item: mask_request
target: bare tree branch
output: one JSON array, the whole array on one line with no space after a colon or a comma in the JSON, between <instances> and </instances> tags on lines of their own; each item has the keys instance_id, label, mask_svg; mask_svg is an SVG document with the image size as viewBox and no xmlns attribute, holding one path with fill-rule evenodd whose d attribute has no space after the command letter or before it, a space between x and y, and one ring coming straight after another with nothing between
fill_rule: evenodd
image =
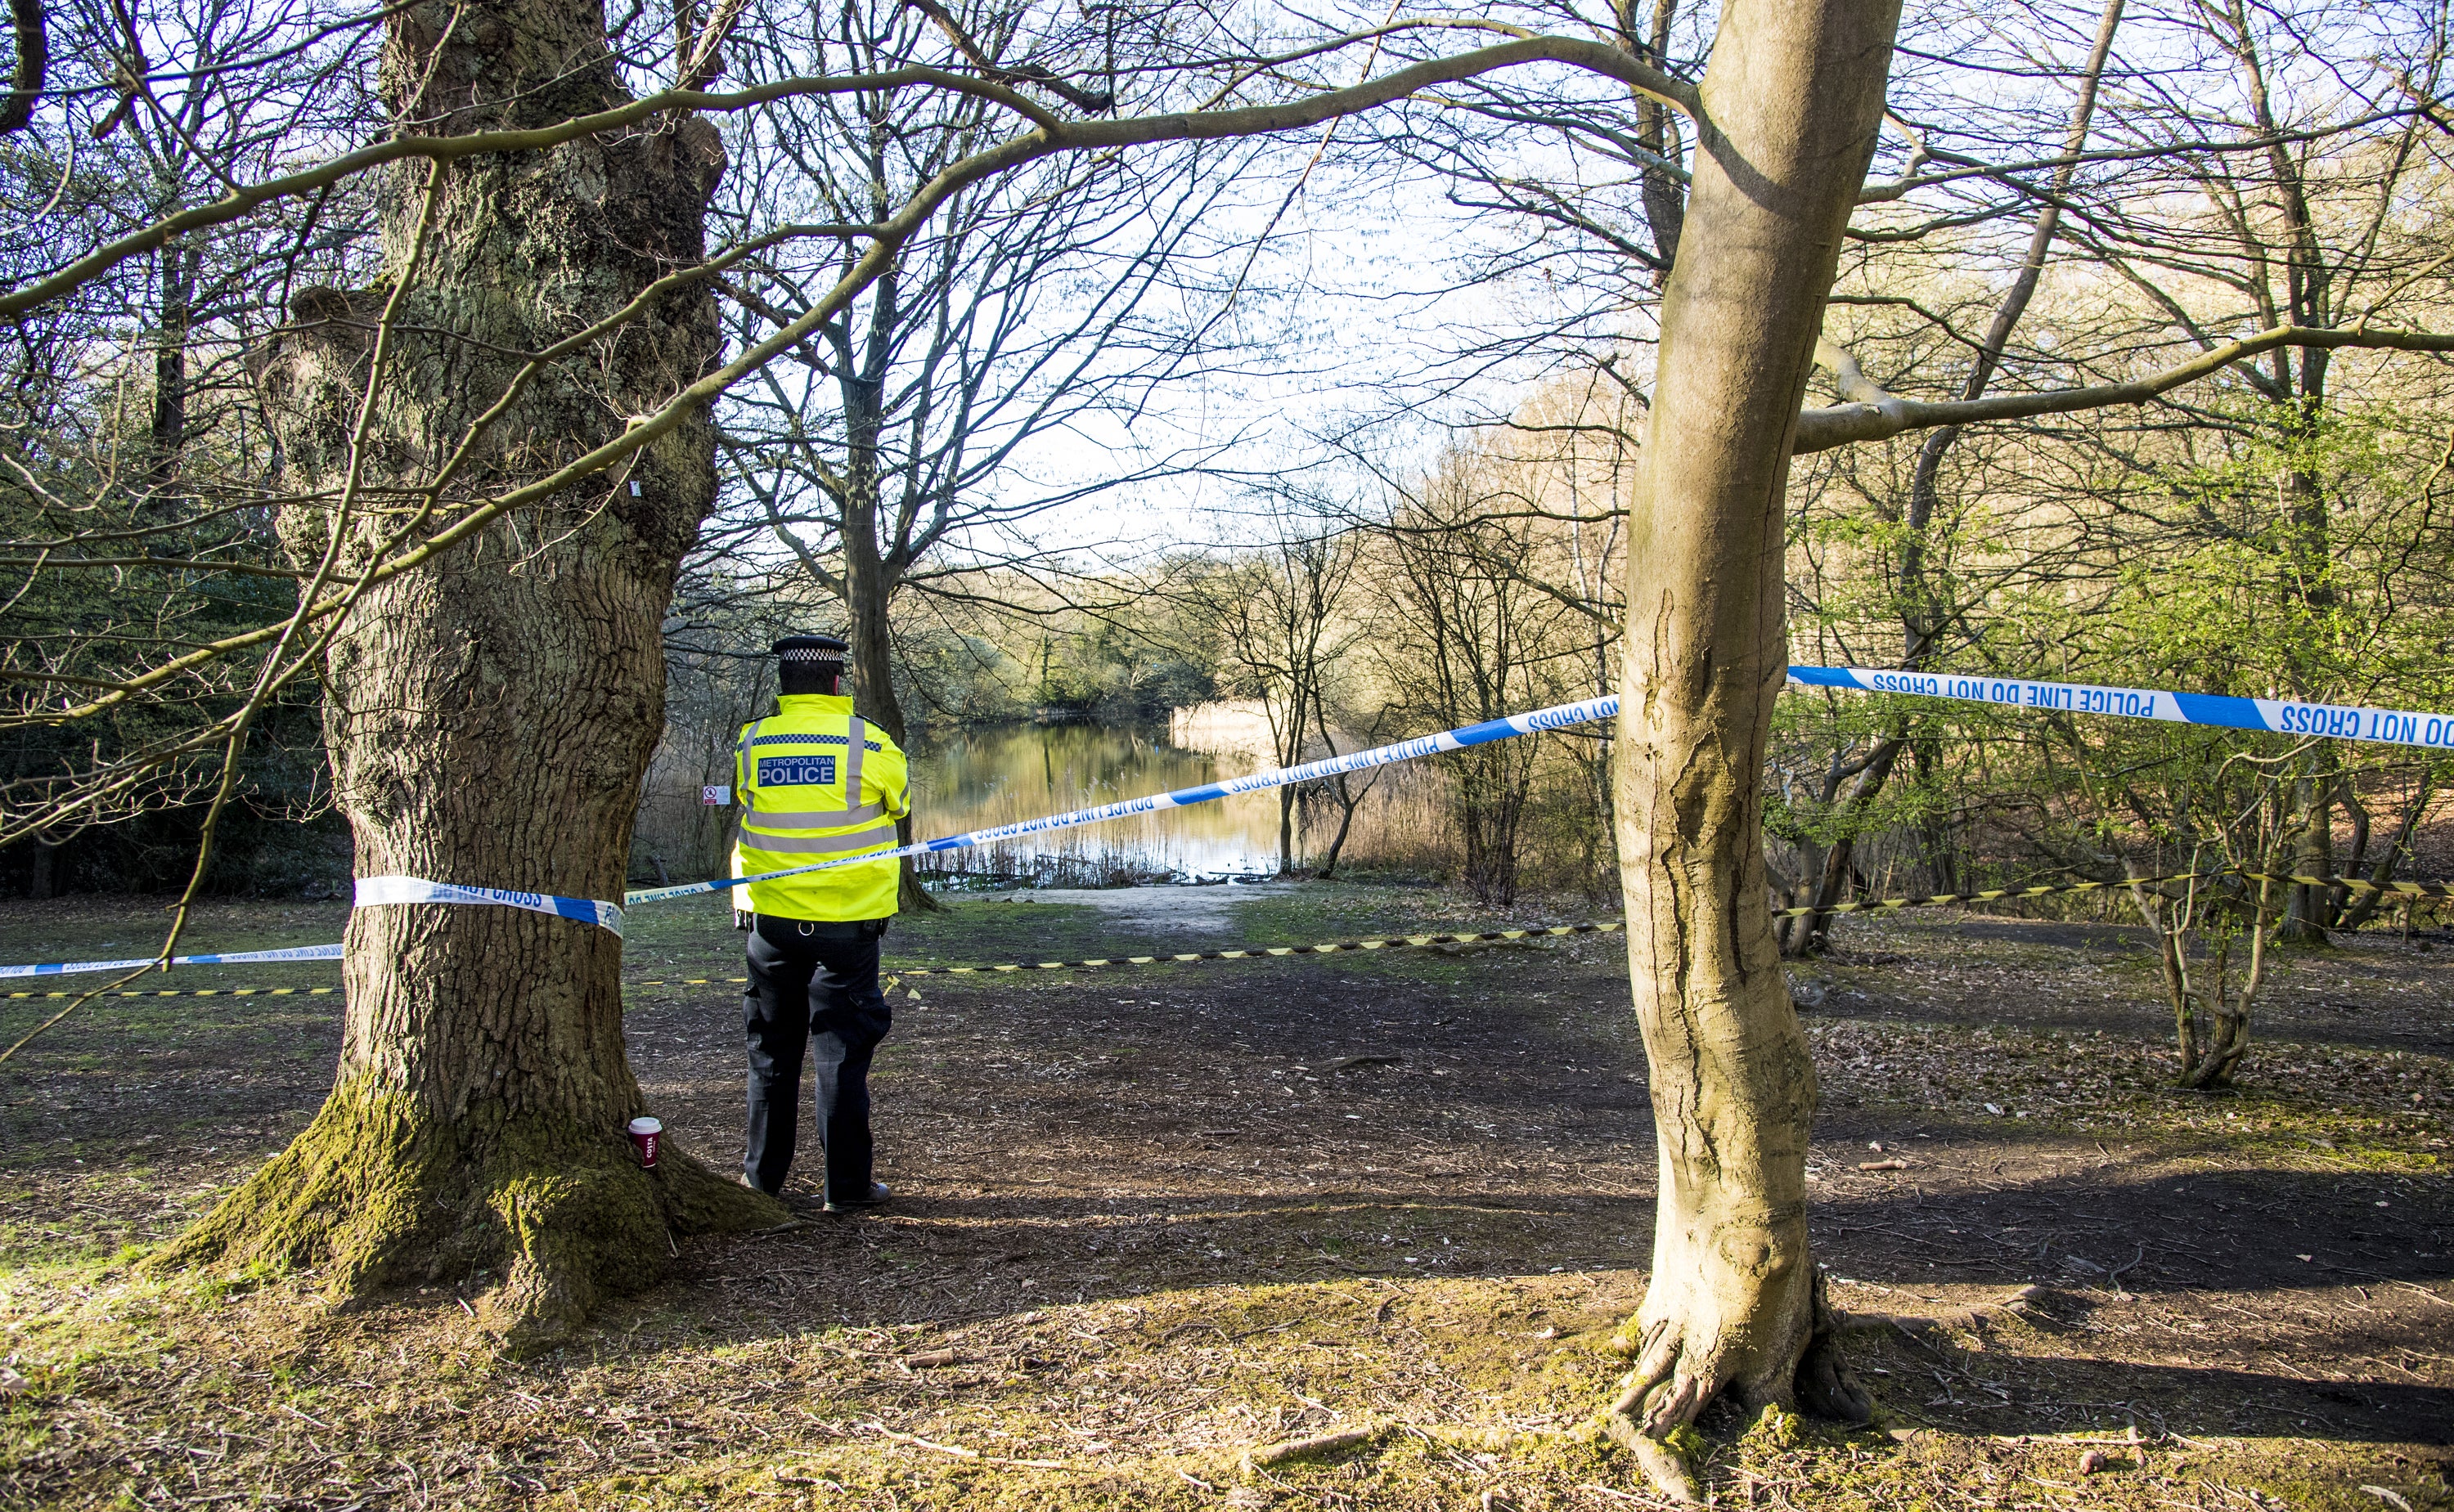
<instances>
[{"instance_id":1,"label":"bare tree branch","mask_svg":"<svg viewBox=\"0 0 2454 1512\"><path fill-rule=\"evenodd\" d=\"M1800 411L1792 454L1804 454L1936 427L2079 412L2143 402L2250 358L2283 348L2337 349L2352 348L2454 353L2454 335L2404 330L2324 329L2285 326L2221 345L2197 357L2137 381L2032 393L1997 395L1967 401L1931 402L1903 399L1874 387L1841 353L1843 394L1861 393L1867 397L1846 405Z\"/></svg>"}]
</instances>

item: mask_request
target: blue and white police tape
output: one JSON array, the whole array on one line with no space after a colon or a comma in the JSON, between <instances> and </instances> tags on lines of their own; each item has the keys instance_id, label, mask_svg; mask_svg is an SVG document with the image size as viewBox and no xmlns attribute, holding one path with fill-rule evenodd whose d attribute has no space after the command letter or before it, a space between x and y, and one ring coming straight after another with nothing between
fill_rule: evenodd
<instances>
[{"instance_id":1,"label":"blue and white police tape","mask_svg":"<svg viewBox=\"0 0 2454 1512\"><path fill-rule=\"evenodd\" d=\"M479 905L511 906L599 925L619 936L622 932L623 907L608 902L533 892L447 884L409 876L392 875L356 879L353 906L411 904ZM171 966L239 965L343 959L343 945L333 944L261 951L171 957ZM112 961L57 963L24 965L0 965L0 979L130 970L159 965L158 956Z\"/></svg>"},{"instance_id":2,"label":"blue and white police tape","mask_svg":"<svg viewBox=\"0 0 2454 1512\"><path fill-rule=\"evenodd\" d=\"M1954 674L1792 666L1788 670L1791 683L1979 703L2026 709L2104 715L2296 735L2454 748L2454 715L2316 703Z\"/></svg>"},{"instance_id":3,"label":"blue and white police tape","mask_svg":"<svg viewBox=\"0 0 2454 1512\"><path fill-rule=\"evenodd\" d=\"M449 884L402 875L357 878L353 901L356 907L389 905L433 904L503 905L593 924L620 936L622 932L623 908L613 903L535 892Z\"/></svg>"},{"instance_id":4,"label":"blue and white police tape","mask_svg":"<svg viewBox=\"0 0 2454 1512\"><path fill-rule=\"evenodd\" d=\"M1122 817L1177 807L1482 745L1501 739L1610 718L1618 712L1619 699L1607 697L1520 714L1304 765L919 843L892 850L864 853L778 871L629 892L623 905L633 905L724 890L738 885L803 874L839 865L950 850ZM513 906L599 925L620 935L623 906L581 898L438 883L407 876L358 878L354 899L357 907L392 904L477 904ZM337 959L342 947L333 944L302 953L179 958L177 965L280 959ZM50 975L70 971L137 967L150 961L0 967L0 976Z\"/></svg>"},{"instance_id":5,"label":"blue and white police tape","mask_svg":"<svg viewBox=\"0 0 2454 1512\"><path fill-rule=\"evenodd\" d=\"M2137 718L2271 732L2454 748L2454 715L2017 679L1794 666L1787 669L1792 684L1956 700L2016 707ZM1506 717L1349 754L1229 780L770 872L629 892L623 905L637 905L862 863L947 851L1207 802L1615 717L1620 700L1608 696ZM358 880L357 905L429 903L497 905L524 908L621 930L622 905L601 901L392 876ZM338 958L338 945L297 951L176 958L175 965ZM138 961L0 966L0 978L139 967L153 962Z\"/></svg>"},{"instance_id":6,"label":"blue and white police tape","mask_svg":"<svg viewBox=\"0 0 2454 1512\"><path fill-rule=\"evenodd\" d=\"M632 905L726 889L738 885L795 876L841 865L966 848L1068 827L1207 803L1237 794L1257 791L1470 747L1503 739L1607 719L1618 714L1619 698L1610 696L1505 717L1361 751L1211 784L1016 823L772 872L629 892L623 901Z\"/></svg>"},{"instance_id":7,"label":"blue and white police tape","mask_svg":"<svg viewBox=\"0 0 2454 1512\"><path fill-rule=\"evenodd\" d=\"M171 965L210 965L334 960L342 958L342 945L337 944L242 952L171 957ZM110 961L74 962L21 965L0 965L0 978L38 977L137 969L160 964L158 956Z\"/></svg>"}]
</instances>

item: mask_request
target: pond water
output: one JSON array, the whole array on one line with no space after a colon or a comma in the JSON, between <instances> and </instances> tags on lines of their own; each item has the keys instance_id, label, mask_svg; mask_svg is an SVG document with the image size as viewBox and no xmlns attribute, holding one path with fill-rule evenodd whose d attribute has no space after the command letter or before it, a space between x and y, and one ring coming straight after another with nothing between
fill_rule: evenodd
<instances>
[{"instance_id":1,"label":"pond water","mask_svg":"<svg viewBox=\"0 0 2454 1512\"><path fill-rule=\"evenodd\" d=\"M1200 750L1171 744L1167 728L1056 725L959 729L913 739L911 749L916 837L946 835L1217 781L1270 766L1268 757L1239 749ZM1263 792L1069 829L936 858L935 874L949 882L986 885L1011 881L1076 885L1274 874L1277 867L1277 795Z\"/></svg>"}]
</instances>

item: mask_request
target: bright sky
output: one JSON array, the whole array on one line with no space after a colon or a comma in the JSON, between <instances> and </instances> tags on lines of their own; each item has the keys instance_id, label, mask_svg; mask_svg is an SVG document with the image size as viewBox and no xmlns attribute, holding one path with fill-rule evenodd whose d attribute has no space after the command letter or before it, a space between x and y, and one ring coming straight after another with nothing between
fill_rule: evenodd
<instances>
[{"instance_id":1,"label":"bright sky","mask_svg":"<svg viewBox=\"0 0 2454 1512\"><path fill-rule=\"evenodd\" d=\"M1128 541L1144 549L1245 535L1255 482L1275 475L1360 496L1371 488L1358 468L1340 460L1335 439L1344 437L1402 471L1423 465L1446 437L1445 426L1509 411L1554 353L1533 349L1480 375L1460 377L1454 354L1464 342L1524 321L1525 288L1459 283L1483 232L1420 175L1368 187L1323 169L1288 210L1220 329L1254 353L1234 370L1188 376L1170 385L1133 424L1103 434L1052 433L1027 450L1016 471L1033 478L1075 477L1098 470L1119 453L1224 448L1208 473L1141 484L1041 517L1041 541L1075 550ZM1283 189L1237 212L1234 231L1248 238L1266 226ZM1309 139L1286 147L1281 155L1298 164L1313 147Z\"/></svg>"}]
</instances>

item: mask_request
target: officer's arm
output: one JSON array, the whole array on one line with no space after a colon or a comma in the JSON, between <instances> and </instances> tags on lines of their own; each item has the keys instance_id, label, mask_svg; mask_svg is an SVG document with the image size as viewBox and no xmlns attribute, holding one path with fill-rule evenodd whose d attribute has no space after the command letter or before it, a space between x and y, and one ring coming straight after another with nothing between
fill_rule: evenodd
<instances>
[{"instance_id":1,"label":"officer's arm","mask_svg":"<svg viewBox=\"0 0 2454 1512\"><path fill-rule=\"evenodd\" d=\"M881 751L866 763L863 774L865 783L875 787L877 802L882 804L889 817L899 820L907 816L911 808L908 776L908 760L905 754L892 740L880 737Z\"/></svg>"}]
</instances>

